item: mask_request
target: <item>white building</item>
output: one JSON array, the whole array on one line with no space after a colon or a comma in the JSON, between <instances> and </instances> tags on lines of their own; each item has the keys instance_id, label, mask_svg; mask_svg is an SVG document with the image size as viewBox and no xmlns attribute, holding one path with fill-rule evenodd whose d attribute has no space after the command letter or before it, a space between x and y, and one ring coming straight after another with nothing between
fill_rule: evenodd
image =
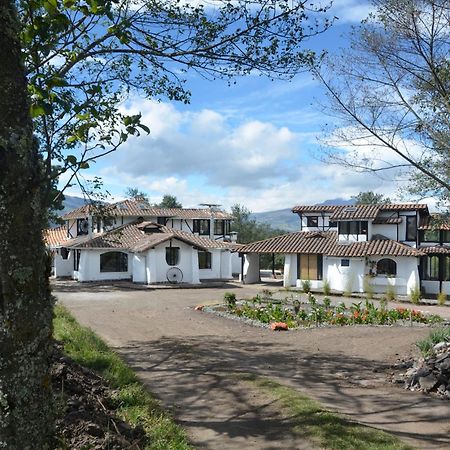
<instances>
[{"instance_id":1,"label":"white building","mask_svg":"<svg viewBox=\"0 0 450 450\"><path fill-rule=\"evenodd\" d=\"M385 204L387 205L323 206L295 206L292 211L300 216L299 231L246 245L239 248L239 252L245 255L242 278L247 283L259 282L259 253L280 253L284 255L284 286L301 286L303 281L310 280L312 288L321 289L326 279L332 290L340 292L365 292L369 283L374 292L383 293L390 289L401 295L406 295L418 287L427 294L450 293L450 225L443 223L435 224L431 221L427 206L422 204Z\"/></svg>"},{"instance_id":2,"label":"white building","mask_svg":"<svg viewBox=\"0 0 450 450\"><path fill-rule=\"evenodd\" d=\"M127 200L115 204L99 207L87 205L70 212L63 217L66 222L64 226L51 230L47 230L45 236L47 243L53 254L53 269L55 277L70 277L78 281L123 280L149 284L167 282L179 282L197 284L204 280L226 280L232 278L232 274L239 271L240 263L238 255L230 251L236 247L235 238L230 231L231 215L216 209L153 208L143 200Z\"/></svg>"}]
</instances>

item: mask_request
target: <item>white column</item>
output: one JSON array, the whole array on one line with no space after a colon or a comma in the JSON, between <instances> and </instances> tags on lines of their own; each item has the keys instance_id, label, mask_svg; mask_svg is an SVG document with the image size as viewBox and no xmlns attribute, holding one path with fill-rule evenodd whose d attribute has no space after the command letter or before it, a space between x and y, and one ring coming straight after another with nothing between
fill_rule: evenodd
<instances>
[{"instance_id":1,"label":"white column","mask_svg":"<svg viewBox=\"0 0 450 450\"><path fill-rule=\"evenodd\" d=\"M192 278L191 283L194 284L200 284L199 273L199 272L198 251L196 249L192 248L191 247L192 269Z\"/></svg>"},{"instance_id":2,"label":"white column","mask_svg":"<svg viewBox=\"0 0 450 450\"><path fill-rule=\"evenodd\" d=\"M253 253L245 254L244 271L244 284L258 283L260 282L259 259L259 254Z\"/></svg>"}]
</instances>

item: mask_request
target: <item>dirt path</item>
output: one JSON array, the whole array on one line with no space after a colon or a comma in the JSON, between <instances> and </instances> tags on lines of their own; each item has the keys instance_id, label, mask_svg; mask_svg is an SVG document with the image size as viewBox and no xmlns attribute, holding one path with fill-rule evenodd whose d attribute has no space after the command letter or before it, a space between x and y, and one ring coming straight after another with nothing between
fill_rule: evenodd
<instances>
[{"instance_id":1,"label":"dirt path","mask_svg":"<svg viewBox=\"0 0 450 450\"><path fill-rule=\"evenodd\" d=\"M269 377L319 400L336 411L348 414L352 419L393 432L409 443L423 449L450 448L450 404L418 393L411 393L385 382L387 367L396 357L414 351L414 342L428 334L428 329L393 327L358 327L332 328L276 333L192 310L196 304L221 300L224 289L205 289L137 291L98 289L87 289L77 292L56 292L59 299L72 310L80 322L91 327L117 348L139 375L185 427L197 448L216 449L299 449L312 447L290 433L289 417L280 416L278 405L238 380L239 373L253 373ZM226 289L236 291L238 296L254 294L261 287L251 286Z\"/></svg>"}]
</instances>

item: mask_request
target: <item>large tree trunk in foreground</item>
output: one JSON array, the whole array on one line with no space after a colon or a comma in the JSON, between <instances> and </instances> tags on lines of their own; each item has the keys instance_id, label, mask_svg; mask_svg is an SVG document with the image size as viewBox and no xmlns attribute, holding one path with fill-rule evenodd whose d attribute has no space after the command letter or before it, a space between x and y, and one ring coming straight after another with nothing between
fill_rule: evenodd
<instances>
[{"instance_id":1,"label":"large tree trunk in foreground","mask_svg":"<svg viewBox=\"0 0 450 450\"><path fill-rule=\"evenodd\" d=\"M42 191L45 185L41 176L41 165L33 135L23 67L21 62L14 2L10 0L0 0L0 317L0 447L12 450L41 449L48 447L53 428L53 419L49 370L49 355L51 347L51 333L52 309L46 268L48 264L42 237L46 214L42 207Z\"/></svg>"}]
</instances>

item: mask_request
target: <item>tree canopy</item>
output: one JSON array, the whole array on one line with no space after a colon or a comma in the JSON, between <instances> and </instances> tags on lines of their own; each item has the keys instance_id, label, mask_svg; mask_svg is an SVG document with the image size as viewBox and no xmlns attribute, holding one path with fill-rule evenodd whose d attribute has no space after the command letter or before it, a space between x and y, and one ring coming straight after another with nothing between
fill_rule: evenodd
<instances>
[{"instance_id":1,"label":"tree canopy","mask_svg":"<svg viewBox=\"0 0 450 450\"><path fill-rule=\"evenodd\" d=\"M181 208L183 207L181 203L177 200L176 196L165 194L162 199L162 200L157 206L161 208Z\"/></svg>"},{"instance_id":2,"label":"tree canopy","mask_svg":"<svg viewBox=\"0 0 450 450\"><path fill-rule=\"evenodd\" d=\"M450 205L450 9L447 0L374 0L375 12L350 35L351 48L338 57L328 58L314 72L326 88L330 102L325 108L328 113L340 119L336 127L331 129L329 140L332 145L339 146L345 150L329 152L332 161L360 170L365 170L380 174L387 173L387 177L392 179L396 174L409 180L409 191L417 196L436 196L445 207Z\"/></svg>"},{"instance_id":3,"label":"tree canopy","mask_svg":"<svg viewBox=\"0 0 450 450\"><path fill-rule=\"evenodd\" d=\"M351 199L355 201L355 204L386 204L391 203L391 199L381 194L374 193L373 191L368 191L364 192L360 192L360 193Z\"/></svg>"},{"instance_id":4,"label":"tree canopy","mask_svg":"<svg viewBox=\"0 0 450 450\"><path fill-rule=\"evenodd\" d=\"M243 0L232 1L220 0L203 5L196 2L133 0L18 0L19 14L22 27L21 35L32 103L31 109L49 177L68 172L67 185L80 181L79 170L87 168L98 158L116 150L129 136L150 131L139 115L125 115L121 106L132 93L152 99L168 99L189 103L188 72L193 70L208 79L223 78L231 81L235 76L254 74L290 79L314 59L314 53L302 47L304 40L327 29L331 24L324 14L326 9L303 0L266 2ZM51 166L56 161L60 167L58 173L51 174Z\"/></svg>"}]
</instances>

